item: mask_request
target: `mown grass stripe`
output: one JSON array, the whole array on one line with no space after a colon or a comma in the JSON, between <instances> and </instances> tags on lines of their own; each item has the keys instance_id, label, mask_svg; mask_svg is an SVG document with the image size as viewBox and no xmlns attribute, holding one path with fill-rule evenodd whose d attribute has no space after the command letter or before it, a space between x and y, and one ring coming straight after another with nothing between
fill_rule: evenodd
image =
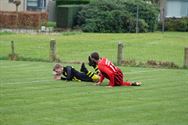
<instances>
[{"instance_id":1,"label":"mown grass stripe","mask_svg":"<svg viewBox=\"0 0 188 125\"><path fill-rule=\"evenodd\" d=\"M28 65L21 67L15 67L14 71L8 68L2 73L0 72L1 81L0 102L0 113L1 123L6 123L7 125L34 124L38 124L42 125L53 124L60 125L64 124L73 125L93 125L97 124L110 125L118 124L135 125L150 125L152 124L173 125L177 124L186 125L188 115L188 91L187 80L188 70L177 70L144 68L122 67L123 72L127 73L127 76L131 81L136 79L143 82L142 87L123 87L107 88L104 86L96 86L92 83L78 82L54 81L50 71L52 64L48 63L43 63L27 62ZM22 65L24 62L18 62L14 63L7 61L3 61L3 65L11 65L11 68L18 64ZM36 66L41 67L39 71L31 70L31 67L36 68ZM104 85L108 84L108 80L104 80ZM29 73L27 68L29 64L30 68ZM20 73L18 76L15 72Z\"/></svg>"}]
</instances>

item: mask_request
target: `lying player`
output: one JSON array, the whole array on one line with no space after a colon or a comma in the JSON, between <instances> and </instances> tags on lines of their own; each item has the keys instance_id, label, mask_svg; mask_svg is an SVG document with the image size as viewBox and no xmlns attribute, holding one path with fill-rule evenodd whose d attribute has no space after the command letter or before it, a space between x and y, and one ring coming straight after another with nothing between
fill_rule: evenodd
<instances>
[{"instance_id":1,"label":"lying player","mask_svg":"<svg viewBox=\"0 0 188 125\"><path fill-rule=\"evenodd\" d=\"M104 79L105 78L109 79L109 83L108 85L109 87L118 86L140 86L141 84L141 82L124 82L123 79L123 74L121 70L110 61L106 58L99 58L99 54L97 52L93 52L89 57L89 64L96 65L97 65L100 72L100 79L98 83L96 84L98 85L102 84L102 83Z\"/></svg>"},{"instance_id":2,"label":"lying player","mask_svg":"<svg viewBox=\"0 0 188 125\"><path fill-rule=\"evenodd\" d=\"M87 70L87 69L84 64L85 63L82 63L81 70L81 72L78 71L73 68L74 67L68 66L64 67L60 64L55 64L54 68L53 69L54 79L59 80L65 80L69 81L76 80L80 81L93 82L98 82L99 80L99 75L97 75Z\"/></svg>"}]
</instances>

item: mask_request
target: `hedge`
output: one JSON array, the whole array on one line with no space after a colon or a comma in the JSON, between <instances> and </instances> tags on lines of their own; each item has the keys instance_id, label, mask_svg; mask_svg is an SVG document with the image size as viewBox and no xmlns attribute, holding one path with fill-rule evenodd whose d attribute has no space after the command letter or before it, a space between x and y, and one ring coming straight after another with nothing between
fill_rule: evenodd
<instances>
[{"instance_id":1,"label":"hedge","mask_svg":"<svg viewBox=\"0 0 188 125\"><path fill-rule=\"evenodd\" d=\"M89 0L56 0L56 6L63 5L77 4L87 4L91 1Z\"/></svg>"},{"instance_id":2,"label":"hedge","mask_svg":"<svg viewBox=\"0 0 188 125\"><path fill-rule=\"evenodd\" d=\"M48 14L45 12L17 12L0 11L0 28L26 28L35 29L39 29L41 25L47 25L48 19Z\"/></svg>"},{"instance_id":3,"label":"hedge","mask_svg":"<svg viewBox=\"0 0 188 125\"><path fill-rule=\"evenodd\" d=\"M156 30L157 28L158 21L159 9L156 5L149 4L143 1L137 0L128 1L122 0L98 0L96 1L92 1L85 7L80 11L77 17L77 25L81 27L83 31L88 32L136 32L136 21L137 5L139 8L139 21L138 19L139 25L139 31L142 32L152 32Z\"/></svg>"},{"instance_id":4,"label":"hedge","mask_svg":"<svg viewBox=\"0 0 188 125\"><path fill-rule=\"evenodd\" d=\"M175 31L188 32L188 17L184 17L180 18L166 18L165 21L165 26L164 24L165 28L165 31ZM162 22L160 22L159 25L159 30L163 29L162 28Z\"/></svg>"},{"instance_id":5,"label":"hedge","mask_svg":"<svg viewBox=\"0 0 188 125\"><path fill-rule=\"evenodd\" d=\"M57 19L56 23L57 27L66 28L72 28L75 24L75 18L79 10L80 11L83 7L83 5L62 5L57 7L57 12L56 10L57 14Z\"/></svg>"}]
</instances>

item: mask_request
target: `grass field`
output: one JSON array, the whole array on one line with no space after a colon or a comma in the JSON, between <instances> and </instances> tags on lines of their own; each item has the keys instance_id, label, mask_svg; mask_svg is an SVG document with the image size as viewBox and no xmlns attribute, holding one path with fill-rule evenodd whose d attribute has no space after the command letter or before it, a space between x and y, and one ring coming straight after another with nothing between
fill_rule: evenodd
<instances>
[{"instance_id":1,"label":"grass field","mask_svg":"<svg viewBox=\"0 0 188 125\"><path fill-rule=\"evenodd\" d=\"M122 41L125 46L124 53L125 59L134 59L137 61L141 61L146 62L147 60L166 61L173 62L179 66L183 66L184 48L188 46L188 36L187 32L183 33L179 32L169 32L163 33L159 32L153 33L126 34L121 33L119 34L105 34L89 33L72 32L68 33L65 33L57 35L48 35L40 34L36 35L26 34L14 34L0 33L0 58L7 58L9 53L11 52L10 45L10 41L15 40L15 50L18 55L26 58L49 59L49 41L54 38L57 42L57 53L59 58L63 61L86 61L89 54L93 51L97 51L101 53L101 56L105 56L114 62L116 62L117 54L117 42Z\"/></svg>"},{"instance_id":2,"label":"grass field","mask_svg":"<svg viewBox=\"0 0 188 125\"><path fill-rule=\"evenodd\" d=\"M188 70L142 68L124 67L120 67L126 75L129 80L138 81L142 81L143 85L140 87L123 87L107 88L103 86L96 86L92 83L76 82L54 81L52 78L51 69L53 65L52 63L33 62L9 61L0 61L0 125L188 125ZM79 69L79 65L74 65L76 69ZM104 84L108 84L106 80Z\"/></svg>"}]
</instances>

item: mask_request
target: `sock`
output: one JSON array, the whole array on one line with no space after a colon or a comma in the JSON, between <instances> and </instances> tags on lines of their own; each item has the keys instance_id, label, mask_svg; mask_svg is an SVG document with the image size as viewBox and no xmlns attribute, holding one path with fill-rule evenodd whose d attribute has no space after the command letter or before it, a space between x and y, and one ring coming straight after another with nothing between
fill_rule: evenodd
<instances>
[{"instance_id":1,"label":"sock","mask_svg":"<svg viewBox=\"0 0 188 125\"><path fill-rule=\"evenodd\" d=\"M131 86L131 82L126 82L128 81L124 82L123 81L123 86Z\"/></svg>"}]
</instances>

